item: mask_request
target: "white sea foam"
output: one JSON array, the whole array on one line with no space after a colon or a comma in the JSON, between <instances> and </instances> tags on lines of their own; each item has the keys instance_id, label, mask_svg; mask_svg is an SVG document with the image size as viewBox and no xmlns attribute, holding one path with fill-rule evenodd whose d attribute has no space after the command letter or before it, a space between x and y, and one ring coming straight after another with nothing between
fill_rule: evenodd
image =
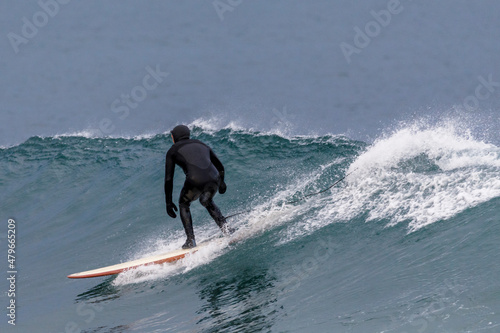
<instances>
[{"instance_id":1,"label":"white sea foam","mask_svg":"<svg viewBox=\"0 0 500 333\"><path fill-rule=\"evenodd\" d=\"M223 130L229 130L232 132L240 134L246 134L258 136L267 136L274 135L288 140L297 142L298 144L307 139L312 139L314 143L321 141L327 140L327 142L334 142L334 140L341 137L345 137L344 135L336 134L326 134L322 135L314 134L293 134L293 130L285 125L277 126L267 130L258 129L251 127L246 127L235 120L225 121L223 119L216 117L210 118L198 118L187 125L190 128L197 127L202 129L206 133L213 135L217 132Z\"/></svg>"},{"instance_id":2,"label":"white sea foam","mask_svg":"<svg viewBox=\"0 0 500 333\"><path fill-rule=\"evenodd\" d=\"M113 282L114 285L124 285L133 283L137 283L166 278L187 272L202 265L207 264L227 250L228 244L227 240L219 239L218 241L214 241L207 245L202 247L194 253L190 253L184 258L173 263L167 263L159 265L142 266L138 268L119 274ZM169 250L163 249L159 249L154 253L158 254L165 253L175 250L169 245ZM181 244L175 249L176 249L180 248ZM148 256L155 254L147 254Z\"/></svg>"},{"instance_id":3,"label":"white sea foam","mask_svg":"<svg viewBox=\"0 0 500 333\"><path fill-rule=\"evenodd\" d=\"M251 132L255 130L250 129L243 126L234 120L226 121L218 117L212 117L210 118L198 118L193 121L189 124L187 126L192 129L194 127L199 127L204 131L212 134L216 132L221 130L228 129L233 131L244 132Z\"/></svg>"},{"instance_id":4,"label":"white sea foam","mask_svg":"<svg viewBox=\"0 0 500 333\"><path fill-rule=\"evenodd\" d=\"M167 263L159 265L142 266L119 274L113 282L115 286L135 283L140 283L159 279L163 279L180 274L185 273L193 269L206 264L219 256L227 250L229 245L229 239L221 237L214 240L194 253L188 255L184 258L173 263ZM145 242L140 249L133 252L127 260L133 260L150 256L158 255L180 249L185 240L184 232L179 231L172 235L152 238ZM208 239L212 239L219 234L218 228L212 225L207 227L197 229L197 238L199 244Z\"/></svg>"},{"instance_id":5,"label":"white sea foam","mask_svg":"<svg viewBox=\"0 0 500 333\"><path fill-rule=\"evenodd\" d=\"M80 137L89 139L102 138L120 139L133 140L145 140L150 139L159 134L164 134L166 133L146 132L141 134L131 135L118 134L114 135L104 136L102 134L99 130L88 129L86 130L78 131L59 134L54 135L53 138L57 139L67 137Z\"/></svg>"},{"instance_id":6,"label":"white sea foam","mask_svg":"<svg viewBox=\"0 0 500 333\"><path fill-rule=\"evenodd\" d=\"M358 168L355 176L348 180L351 188L359 189L368 197L376 200L363 200L356 191L350 191L356 200L368 208L371 220L390 219L389 226L404 221L409 221L410 231L414 231L434 222L452 217L466 209L492 199L500 195L500 149L494 145L475 140L469 133L459 132L452 123L423 130L413 127L402 129L385 139L378 141L351 166L351 170ZM435 171L419 172L398 168L398 164L411 160L418 156L426 156L429 162L434 163L440 169Z\"/></svg>"},{"instance_id":7,"label":"white sea foam","mask_svg":"<svg viewBox=\"0 0 500 333\"><path fill-rule=\"evenodd\" d=\"M448 219L467 209L500 196L500 150L497 146L476 140L467 132L460 131L452 124L444 124L423 129L416 125L401 129L377 141L356 159L347 172L353 172L346 180L346 186L340 189L332 189L332 197L320 197L309 200L302 208L314 212L310 217L291 226L283 237L284 242L290 240L334 222L350 220L362 213L368 213L368 221L388 221L387 226L392 226L407 221L409 233L436 222ZM423 168L412 170L419 162L418 158L423 159Z\"/></svg>"},{"instance_id":8,"label":"white sea foam","mask_svg":"<svg viewBox=\"0 0 500 333\"><path fill-rule=\"evenodd\" d=\"M53 138L57 139L67 137L81 137L90 139L98 137L100 132L96 130L89 129L85 130L78 131L63 133L54 135Z\"/></svg>"}]
</instances>

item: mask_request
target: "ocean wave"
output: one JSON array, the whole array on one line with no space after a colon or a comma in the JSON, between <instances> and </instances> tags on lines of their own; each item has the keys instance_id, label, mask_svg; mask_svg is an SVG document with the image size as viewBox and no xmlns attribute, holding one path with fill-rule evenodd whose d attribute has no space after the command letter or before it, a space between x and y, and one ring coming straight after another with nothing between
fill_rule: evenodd
<instances>
[{"instance_id":1,"label":"ocean wave","mask_svg":"<svg viewBox=\"0 0 500 333\"><path fill-rule=\"evenodd\" d=\"M493 144L477 140L466 130L451 123L424 126L420 124L404 126L379 138L371 145L339 136L315 136L286 138L269 133L257 132L230 126L208 128L203 123L191 124L194 135L210 144L227 166L230 194L223 197L221 206L226 216L242 212L229 221L238 229L237 236L247 240L266 236L266 242L278 246L299 240L335 223L352 223L361 220L387 228L399 225L411 233L438 222L443 222L469 209L500 196L500 149ZM118 226L136 215L138 220L152 221L151 230L163 229L163 223L157 222L164 212L162 189L164 154L170 143L168 133L153 133L142 137L96 138L86 131L63 134L48 138L34 137L24 143L20 149L2 150L0 176L6 192L29 193L43 205L45 211L62 212L64 221L78 221L78 228L84 228L90 220L99 220L103 213L111 223L116 223L118 236L123 228ZM116 281L117 285L142 282L179 274L208 263L226 252L226 247L207 248L203 256L195 256L172 266L121 275ZM180 224L175 232L165 235L156 231L146 238L148 242L129 251L128 258L132 259L179 247L185 239ZM194 205L193 215L201 214L206 222L196 227L197 236L201 241L218 234L217 228L199 205ZM5 203L12 210L26 211L24 204L13 200ZM84 218L74 210L75 200L87 213ZM94 232L107 232L103 225L92 224ZM346 179L333 188L328 187L346 175ZM182 182L176 181L177 194ZM135 236L129 242L135 242Z\"/></svg>"},{"instance_id":2,"label":"ocean wave","mask_svg":"<svg viewBox=\"0 0 500 333\"><path fill-rule=\"evenodd\" d=\"M334 140L340 138L348 138L343 134L333 134L329 133L323 134L293 134L293 132L287 128L277 127L267 130L258 129L251 127L247 127L234 120L228 121L224 121L215 117L211 118L199 118L186 125L195 131L198 131L206 134L215 135L223 131L228 131L232 134L244 134L256 136L274 136L291 141L316 140Z\"/></svg>"},{"instance_id":3,"label":"ocean wave","mask_svg":"<svg viewBox=\"0 0 500 333\"><path fill-rule=\"evenodd\" d=\"M250 222L263 228L261 223L272 225L288 225L281 233L280 243L285 243L312 233L332 223L347 222L365 214L367 222L385 221L386 228L402 223L407 223L408 232L414 232L434 223L449 219L466 210L500 196L500 148L492 144L477 140L468 132L456 127L451 123L425 127L421 124L404 127L377 140L357 156L350 165L340 162L335 165L345 168L344 174L349 174L345 181L323 194L311 197L293 205L278 205L297 193L303 193L308 183L315 182L326 188L328 183L333 183L334 179L324 176L320 167L309 177L302 178L284 190L275 194L273 200L259 207L261 213L249 218Z\"/></svg>"},{"instance_id":4,"label":"ocean wave","mask_svg":"<svg viewBox=\"0 0 500 333\"><path fill-rule=\"evenodd\" d=\"M252 129L241 127L233 123L229 123L223 126L214 126L211 120L206 121L199 119L187 125L191 130L193 139L202 136L206 136L214 138L227 138L230 140L238 140L240 135L245 135L255 137L276 137L296 144L303 145L318 143L335 143L339 140L351 141L343 135L330 134L322 135L298 135L288 136L278 131L259 131ZM111 141L115 140L138 141L136 142L149 141L156 139L165 140L170 140L170 131L160 132L148 132L140 134L130 135L121 134L117 135L102 136L100 131L89 130L62 133L49 136L36 135L29 138L23 142L6 147L0 147L0 149L9 149L19 147L34 141L45 140L60 140L76 138L91 140L107 140Z\"/></svg>"},{"instance_id":5,"label":"ocean wave","mask_svg":"<svg viewBox=\"0 0 500 333\"><path fill-rule=\"evenodd\" d=\"M453 124L447 123L424 128L420 124L400 129L388 136L378 140L356 159L349 170L355 172L347 181L349 187L339 195L350 202L354 210L369 211L369 220L389 220L389 226L405 221L409 222L409 231L415 231L435 222L447 219L467 209L500 196L500 180L498 176L500 165L500 150L497 146L474 139L469 131L464 131ZM351 211L346 217L352 216L355 212Z\"/></svg>"}]
</instances>

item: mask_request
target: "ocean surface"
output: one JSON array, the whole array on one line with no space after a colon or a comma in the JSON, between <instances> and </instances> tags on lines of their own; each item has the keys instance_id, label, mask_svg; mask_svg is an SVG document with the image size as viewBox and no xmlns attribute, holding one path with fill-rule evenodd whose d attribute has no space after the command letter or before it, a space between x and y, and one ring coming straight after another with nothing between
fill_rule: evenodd
<instances>
[{"instance_id":1,"label":"ocean surface","mask_svg":"<svg viewBox=\"0 0 500 333\"><path fill-rule=\"evenodd\" d=\"M373 333L500 332L500 42L499 2L492 0L389 1L385 0L341 1L236 0L178 1L153 0L13 1L0 2L0 253L3 276L0 283L0 331L29 333L210 332L336 332ZM190 126L193 136L210 145L227 168L227 193L214 198L225 215L240 214L229 219L239 241L229 244L199 203L191 205L197 242L216 237L222 240L176 263L145 267L110 277L76 280L66 278L70 274L178 249L186 240L180 219L166 216L163 189L165 152L172 146L169 130L180 123ZM8 279L9 218L15 222L15 286ZM184 183L181 168L175 170L174 199ZM16 326L9 324L9 302L16 299Z\"/></svg>"},{"instance_id":2,"label":"ocean surface","mask_svg":"<svg viewBox=\"0 0 500 333\"><path fill-rule=\"evenodd\" d=\"M15 212L18 244L18 324L13 331L30 332L170 332L293 332L497 332L500 328L500 267L495 259L499 253L500 147L475 139L452 123L429 126L421 123L404 126L370 144L340 135L290 137L229 127L216 129L201 122L191 124L193 136L212 146L226 166L228 191L214 199L226 215L249 211L230 219L239 241L229 246L229 239L204 249L177 263L137 269L112 277L81 280L66 279L68 274L178 249L186 240L180 220L166 217L162 190L164 156L171 143L168 133L128 138L105 138L77 135L32 138L17 146L0 150L1 211ZM219 229L199 203L192 207L197 242L219 235ZM183 182L183 172L177 168L174 193L178 193ZM309 197L305 195L323 190L345 175L346 179L328 191Z\"/></svg>"}]
</instances>

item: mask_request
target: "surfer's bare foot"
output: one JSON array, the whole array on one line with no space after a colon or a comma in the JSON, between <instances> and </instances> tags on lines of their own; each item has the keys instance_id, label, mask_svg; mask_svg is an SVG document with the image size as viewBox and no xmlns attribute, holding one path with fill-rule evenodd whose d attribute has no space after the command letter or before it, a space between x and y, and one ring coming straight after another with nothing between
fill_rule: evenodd
<instances>
[{"instance_id":1,"label":"surfer's bare foot","mask_svg":"<svg viewBox=\"0 0 500 333\"><path fill-rule=\"evenodd\" d=\"M194 239L187 239L185 243L182 247L182 249L188 249L196 247L196 243Z\"/></svg>"}]
</instances>

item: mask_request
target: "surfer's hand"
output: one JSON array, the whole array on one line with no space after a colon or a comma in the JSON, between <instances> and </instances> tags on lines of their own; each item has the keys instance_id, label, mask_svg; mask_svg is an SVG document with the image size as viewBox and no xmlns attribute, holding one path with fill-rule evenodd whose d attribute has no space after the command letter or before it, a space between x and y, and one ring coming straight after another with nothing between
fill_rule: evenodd
<instances>
[{"instance_id":1,"label":"surfer's hand","mask_svg":"<svg viewBox=\"0 0 500 333\"><path fill-rule=\"evenodd\" d=\"M220 194L224 194L226 192L227 188L226 184L224 183L226 182L222 182L219 187L219 192Z\"/></svg>"},{"instance_id":2,"label":"surfer's hand","mask_svg":"<svg viewBox=\"0 0 500 333\"><path fill-rule=\"evenodd\" d=\"M173 218L176 218L177 215L176 214L174 211L174 210L176 211L178 210L175 204L173 203L168 203L166 209L168 215Z\"/></svg>"}]
</instances>

